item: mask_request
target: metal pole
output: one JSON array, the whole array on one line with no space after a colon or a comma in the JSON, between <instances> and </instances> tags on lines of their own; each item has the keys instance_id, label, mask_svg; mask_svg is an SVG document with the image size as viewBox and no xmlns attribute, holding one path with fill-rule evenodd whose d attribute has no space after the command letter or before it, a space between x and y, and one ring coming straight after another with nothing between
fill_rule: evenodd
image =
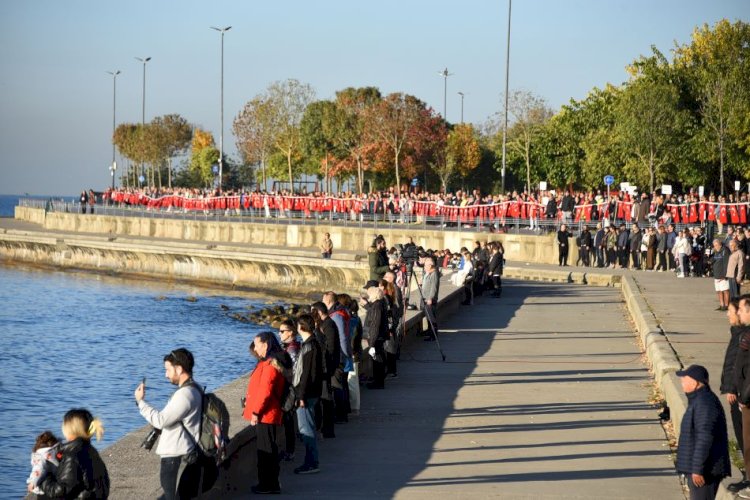
<instances>
[{"instance_id":1,"label":"metal pole","mask_svg":"<svg viewBox=\"0 0 750 500\"><path fill-rule=\"evenodd\" d=\"M503 130L502 153L502 168L501 172L502 180L502 192L505 193L506 163L507 128L508 122L508 107L509 71L510 38L511 26L511 12L512 0L508 0L508 24L507 35L506 58L505 92L504 121Z\"/></svg>"},{"instance_id":2,"label":"metal pole","mask_svg":"<svg viewBox=\"0 0 750 500\"><path fill-rule=\"evenodd\" d=\"M221 52L220 75L220 141L219 154L220 152L219 161L219 181L218 186L220 194L223 190L223 142L224 120L224 36L225 32L231 29L231 25L224 28L210 27L214 30L220 32L221 36Z\"/></svg>"},{"instance_id":3,"label":"metal pole","mask_svg":"<svg viewBox=\"0 0 750 500\"><path fill-rule=\"evenodd\" d=\"M112 191L115 187L116 156L116 149L114 141L114 136L116 129L116 78L121 72L117 70L113 72L107 72L113 76L113 124L112 131L112 163L110 169L111 169L112 183Z\"/></svg>"},{"instance_id":4,"label":"metal pole","mask_svg":"<svg viewBox=\"0 0 750 500\"><path fill-rule=\"evenodd\" d=\"M447 122L447 80L448 72L447 67L446 67L444 75L444 107L443 117Z\"/></svg>"},{"instance_id":5,"label":"metal pole","mask_svg":"<svg viewBox=\"0 0 750 500\"><path fill-rule=\"evenodd\" d=\"M464 97L466 95L462 92L458 92L458 93L461 97L461 124L465 123L464 122Z\"/></svg>"}]
</instances>

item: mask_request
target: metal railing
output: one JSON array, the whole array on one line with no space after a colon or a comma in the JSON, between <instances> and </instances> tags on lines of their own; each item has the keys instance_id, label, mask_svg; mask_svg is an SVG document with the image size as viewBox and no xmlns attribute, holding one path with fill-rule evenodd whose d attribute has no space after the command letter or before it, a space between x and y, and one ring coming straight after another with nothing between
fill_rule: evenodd
<instances>
[{"instance_id":1,"label":"metal railing","mask_svg":"<svg viewBox=\"0 0 750 500\"><path fill-rule=\"evenodd\" d=\"M477 233L484 232L543 235L556 231L562 222L558 219L485 218L477 217L453 218L446 216L425 216L395 213L362 213L356 214L332 211L312 212L272 209L235 209L187 210L180 208L154 208L137 205L109 204L82 205L78 203L52 199L19 198L19 206L43 209L47 212L76 213L128 217L159 218L181 220L274 224L321 225L379 229L409 228L428 230L442 230ZM567 226L576 235L586 226L595 232L596 224L604 221L580 221L571 221ZM617 219L610 221L610 225L632 227L632 222ZM713 223L707 221L703 225L708 233L714 234ZM674 224L678 231L694 224Z\"/></svg>"}]
</instances>

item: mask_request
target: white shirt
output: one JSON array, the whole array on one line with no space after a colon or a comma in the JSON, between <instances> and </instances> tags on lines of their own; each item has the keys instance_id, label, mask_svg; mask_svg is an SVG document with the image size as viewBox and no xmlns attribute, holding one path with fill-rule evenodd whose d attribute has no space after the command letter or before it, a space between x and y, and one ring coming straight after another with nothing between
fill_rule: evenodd
<instances>
[{"instance_id":1,"label":"white shirt","mask_svg":"<svg viewBox=\"0 0 750 500\"><path fill-rule=\"evenodd\" d=\"M138 402L138 407L141 414L154 428L163 429L156 449L156 454L162 457L175 457L184 455L190 452L199 438L202 404L202 397L198 389L192 385L183 385L175 391L162 411L158 411L143 400ZM193 437L187 435L184 429L187 429Z\"/></svg>"}]
</instances>

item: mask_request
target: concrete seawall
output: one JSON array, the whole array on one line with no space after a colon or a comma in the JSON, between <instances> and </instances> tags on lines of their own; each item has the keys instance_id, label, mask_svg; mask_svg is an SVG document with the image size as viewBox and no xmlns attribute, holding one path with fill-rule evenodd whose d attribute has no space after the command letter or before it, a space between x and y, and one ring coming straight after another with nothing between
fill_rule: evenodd
<instances>
[{"instance_id":1,"label":"concrete seawall","mask_svg":"<svg viewBox=\"0 0 750 500\"><path fill-rule=\"evenodd\" d=\"M323 232L330 232L334 246L334 256L338 250L362 253L371 243L374 234L383 234L389 244L404 242L408 236L414 238L415 243L425 248L458 250L462 247L473 248L474 241L503 241L506 259L515 261L552 264L557 264L557 247L553 235L529 235L480 232L450 228L422 229L418 226L388 227L359 227L356 223L346 226L321 221L318 225L312 223L302 225L276 218L269 223L235 222L165 218L157 214L153 217L129 217L53 212L47 213L42 209L26 207L15 207L15 219L33 222L50 231L71 231L83 233L111 234L116 236L147 237L181 240L194 240L214 243L237 243L294 248L317 248ZM575 262L577 258L577 249L571 240L569 261Z\"/></svg>"},{"instance_id":2,"label":"concrete seawall","mask_svg":"<svg viewBox=\"0 0 750 500\"><path fill-rule=\"evenodd\" d=\"M238 289L256 290L272 288L280 292L300 294L331 288L350 291L357 290L368 278L369 270L366 262L358 261L353 255L325 261L314 253L288 249L242 248L181 242L162 242L130 240L121 242L116 239L84 235L58 235L51 233L27 233L15 231L0 232L0 259L4 260L71 269L81 269L118 275L142 275L164 279L211 283Z\"/></svg>"}]
</instances>

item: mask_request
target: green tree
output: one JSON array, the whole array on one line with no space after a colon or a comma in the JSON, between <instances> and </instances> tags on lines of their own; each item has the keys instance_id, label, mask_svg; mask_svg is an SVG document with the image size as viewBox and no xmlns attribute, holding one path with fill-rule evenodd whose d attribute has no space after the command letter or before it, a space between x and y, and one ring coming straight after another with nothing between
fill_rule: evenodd
<instances>
[{"instance_id":1,"label":"green tree","mask_svg":"<svg viewBox=\"0 0 750 500\"><path fill-rule=\"evenodd\" d=\"M337 143L336 138L343 116L334 102L327 100L313 102L307 106L300 124L302 152L311 164L323 167L323 177L325 181L325 191L331 192L331 181L329 162L335 156L342 156L336 152Z\"/></svg>"},{"instance_id":2,"label":"green tree","mask_svg":"<svg viewBox=\"0 0 750 500\"><path fill-rule=\"evenodd\" d=\"M268 95L262 94L255 97L245 105L233 122L233 129L238 149L243 158L245 163L259 165L261 169L261 175L263 186L267 185L266 167L268 159L274 150L274 108Z\"/></svg>"},{"instance_id":3,"label":"green tree","mask_svg":"<svg viewBox=\"0 0 750 500\"><path fill-rule=\"evenodd\" d=\"M542 133L546 122L551 118L552 114L544 99L528 91L515 91L509 95L508 110L514 121L506 145L522 157L526 168L526 190L531 193L532 147Z\"/></svg>"},{"instance_id":4,"label":"green tree","mask_svg":"<svg viewBox=\"0 0 750 500\"><path fill-rule=\"evenodd\" d=\"M300 125L306 108L314 99L315 93L312 87L295 79L290 79L282 82L275 82L268 87L267 94L271 107L273 144L277 151L286 157L290 185L290 189L294 189L293 159L300 156L301 148L301 130Z\"/></svg>"},{"instance_id":5,"label":"green tree","mask_svg":"<svg viewBox=\"0 0 750 500\"><path fill-rule=\"evenodd\" d=\"M679 160L680 150L688 120L687 114L679 108L679 96L676 88L668 83L656 82L646 77L636 77L626 85L620 97L616 112L617 120L616 133L626 154L625 172L640 184L647 184L653 193L656 184L673 178L674 169L670 170Z\"/></svg>"},{"instance_id":6,"label":"green tree","mask_svg":"<svg viewBox=\"0 0 750 500\"><path fill-rule=\"evenodd\" d=\"M218 163L219 156L219 152L215 145L213 135L209 132L196 128L193 135L193 139L191 145L191 156L189 168L191 170L193 178L199 181L205 187L210 187L214 179L213 166Z\"/></svg>"}]
</instances>

